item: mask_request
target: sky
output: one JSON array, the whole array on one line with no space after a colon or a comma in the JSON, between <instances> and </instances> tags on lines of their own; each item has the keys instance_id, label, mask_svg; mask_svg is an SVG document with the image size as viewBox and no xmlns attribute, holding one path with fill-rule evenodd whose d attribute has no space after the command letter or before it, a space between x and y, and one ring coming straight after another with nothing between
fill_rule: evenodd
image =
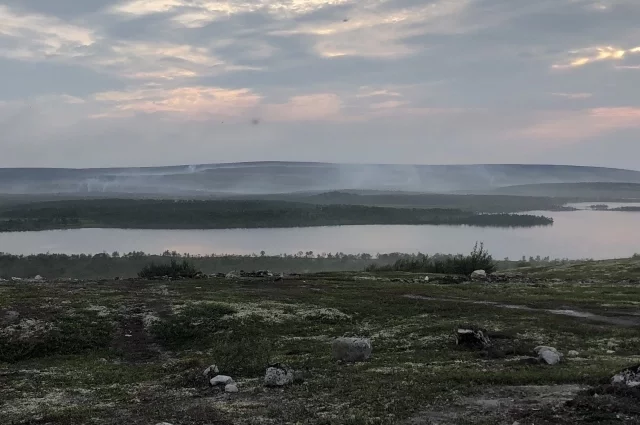
<instances>
[{"instance_id":1,"label":"sky","mask_svg":"<svg viewBox=\"0 0 640 425\"><path fill-rule=\"evenodd\" d=\"M640 1L636 0L29 0L0 0L0 167L83 167L140 166L271 160L358 163L460 164L475 163L545 163L640 168Z\"/></svg>"}]
</instances>

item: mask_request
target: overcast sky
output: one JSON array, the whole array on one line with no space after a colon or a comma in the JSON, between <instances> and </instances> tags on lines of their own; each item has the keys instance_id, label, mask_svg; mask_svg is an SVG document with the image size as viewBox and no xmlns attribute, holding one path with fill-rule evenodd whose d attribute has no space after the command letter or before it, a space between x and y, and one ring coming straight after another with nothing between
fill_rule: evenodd
<instances>
[{"instance_id":1,"label":"overcast sky","mask_svg":"<svg viewBox=\"0 0 640 425\"><path fill-rule=\"evenodd\" d=\"M640 0L177 0L0 0L0 167L37 166L65 167L132 166L266 160L407 163L557 163L612 166L640 169Z\"/></svg>"}]
</instances>

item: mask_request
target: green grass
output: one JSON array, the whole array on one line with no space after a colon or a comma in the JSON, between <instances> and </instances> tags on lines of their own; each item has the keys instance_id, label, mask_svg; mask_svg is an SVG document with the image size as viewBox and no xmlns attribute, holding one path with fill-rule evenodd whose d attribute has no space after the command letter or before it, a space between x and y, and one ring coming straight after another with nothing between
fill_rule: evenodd
<instances>
[{"instance_id":1,"label":"green grass","mask_svg":"<svg viewBox=\"0 0 640 425\"><path fill-rule=\"evenodd\" d=\"M405 294L471 300L487 300L548 308L572 308L595 312L624 310L640 299L640 286L600 282L585 284L574 282L447 285L353 279L362 273L325 273L281 281L214 279L173 282L120 281L32 284L3 283L0 287L0 317L8 310L20 312L20 318L49 323L64 334L49 329L23 342L51 341L49 348L5 356L0 364L0 423L32 423L147 424L165 421L175 424L256 424L270 420L276 423L333 424L397 424L428 411L443 411L468 398L503 390L518 399L514 386L571 384L600 386L616 371L640 360L640 332L634 327L623 327L544 313L500 308L496 306L406 298ZM512 336L501 343L520 356L539 344L556 346L560 351L579 350L581 359L567 360L555 367L522 364L513 356L491 358L453 345L453 331L459 323L469 323ZM373 358L364 364L346 365L332 361L330 345L332 338L352 335L372 338ZM305 372L306 382L282 389L263 389L261 382L267 364L278 361ZM231 397L209 387L201 372L212 363L236 380L242 392ZM466 404L456 423L480 424L489 418L475 414L474 406ZM514 422L510 412L493 412ZM612 271L621 265L609 262Z\"/></svg>"}]
</instances>

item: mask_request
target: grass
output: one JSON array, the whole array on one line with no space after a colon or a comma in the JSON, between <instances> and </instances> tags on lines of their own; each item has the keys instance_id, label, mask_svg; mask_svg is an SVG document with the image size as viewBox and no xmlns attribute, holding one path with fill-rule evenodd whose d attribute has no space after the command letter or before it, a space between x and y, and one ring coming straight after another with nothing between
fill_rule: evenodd
<instances>
[{"instance_id":1,"label":"grass","mask_svg":"<svg viewBox=\"0 0 640 425\"><path fill-rule=\"evenodd\" d=\"M540 415L546 411L539 396L520 413L519 409L482 411L473 400L505 394L509 400L521 400L523 391L539 386L549 392L558 384L579 387L605 384L613 373L640 360L640 332L634 327L624 327L538 312L506 309L495 306L410 298L406 294L437 298L456 298L614 313L640 302L640 286L620 283L608 276L623 276L618 269L626 262L602 262L595 273L591 262L574 268L573 273L602 279L592 283L560 282L444 285L412 281L424 275L401 274L407 281L389 281L381 275L360 273L327 273L290 278L277 282L258 279L201 279L176 282L122 281L29 284L7 283L0 284L0 321L7 311L18 311L20 319L52 324L39 334L23 336L26 342L51 341L46 350L31 350L0 358L0 424L150 424L164 421L175 424L232 424L285 423L322 424L395 424L432 415L454 414L454 423L513 423L525 414ZM537 345L551 345L566 353L577 349L581 356L552 367L519 363L517 356L487 357L478 352L463 350L453 345L453 329L460 323L469 323L510 336L501 342L521 356ZM363 336L373 339L373 358L368 362L352 365L340 364L331 359L330 341L337 336ZM264 389L261 380L267 364L278 361L305 372L306 382L282 389ZM209 387L201 372L212 363L237 381L241 392L232 396ZM603 413L588 402L594 411L580 410L584 423ZM531 269L533 275L555 276L555 270ZM558 423L569 414L557 406ZM628 279L639 275L629 266L624 276ZM363 274L376 280L355 280ZM462 411L450 410L460 404ZM0 331L8 326L0 322Z\"/></svg>"}]
</instances>

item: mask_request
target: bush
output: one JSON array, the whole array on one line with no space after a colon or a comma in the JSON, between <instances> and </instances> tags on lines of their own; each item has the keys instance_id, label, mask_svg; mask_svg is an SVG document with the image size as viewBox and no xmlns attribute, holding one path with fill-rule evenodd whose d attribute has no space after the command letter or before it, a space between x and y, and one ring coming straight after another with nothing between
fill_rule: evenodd
<instances>
[{"instance_id":1,"label":"bush","mask_svg":"<svg viewBox=\"0 0 640 425\"><path fill-rule=\"evenodd\" d=\"M496 269L496 265L491 256L484 248L483 244L476 243L472 251L469 255L442 256L434 257L436 256L422 255L415 259L411 258L407 259L399 259L394 264L387 266L376 266L375 264L368 267L364 270L371 272L382 271L394 271L449 274L459 274L470 275L473 271L481 269L491 274Z\"/></svg>"},{"instance_id":2,"label":"bush","mask_svg":"<svg viewBox=\"0 0 640 425\"><path fill-rule=\"evenodd\" d=\"M153 262L146 266L138 273L138 277L148 279L160 278L166 276L173 278L193 278L203 273L194 267L194 265L186 260L179 262L174 259L172 259L169 264L156 264Z\"/></svg>"},{"instance_id":3,"label":"bush","mask_svg":"<svg viewBox=\"0 0 640 425\"><path fill-rule=\"evenodd\" d=\"M219 304L204 304L191 307L179 314L155 323L151 329L153 335L161 345L169 349L200 348L205 348L213 344L215 338L213 334L227 327L229 322L221 320L223 316L235 313L235 309Z\"/></svg>"}]
</instances>

